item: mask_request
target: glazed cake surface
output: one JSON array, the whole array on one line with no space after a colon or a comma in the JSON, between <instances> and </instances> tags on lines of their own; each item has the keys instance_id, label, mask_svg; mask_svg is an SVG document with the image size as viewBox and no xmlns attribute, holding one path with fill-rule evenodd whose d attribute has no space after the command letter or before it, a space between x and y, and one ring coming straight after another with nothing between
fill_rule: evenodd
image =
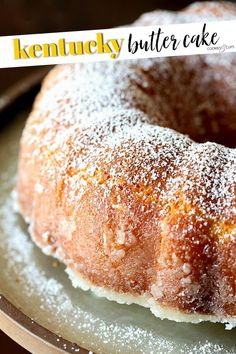
<instances>
[{"instance_id":1,"label":"glazed cake surface","mask_svg":"<svg viewBox=\"0 0 236 354\"><path fill-rule=\"evenodd\" d=\"M30 225L30 233L34 241L47 253L55 256L65 263L75 286L93 290L97 294L119 302L134 302L150 308L154 314L162 318L195 322L206 320L236 324L236 151L233 147L236 130L236 54L225 53L200 56L193 56L56 66L48 75L36 100L22 136L19 161L17 195L20 212ZM225 20L236 19L236 7L230 3L220 2L203 2L194 4L180 12L156 11L143 15L133 24L138 26ZM226 142L230 148L219 144Z\"/></svg>"}]
</instances>

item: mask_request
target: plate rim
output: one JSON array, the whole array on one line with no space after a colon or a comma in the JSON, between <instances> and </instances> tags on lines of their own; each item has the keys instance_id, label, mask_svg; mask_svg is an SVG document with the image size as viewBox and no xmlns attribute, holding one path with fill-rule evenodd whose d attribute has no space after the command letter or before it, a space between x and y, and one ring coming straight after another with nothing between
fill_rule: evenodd
<instances>
[{"instance_id":1,"label":"plate rim","mask_svg":"<svg viewBox=\"0 0 236 354\"><path fill-rule=\"evenodd\" d=\"M76 344L69 341L49 330L40 324L36 321L25 315L23 311L12 304L4 295L0 295L0 316L1 330L26 349L33 353L38 354L40 348L44 354L56 354L73 353L88 354L89 352L85 349L81 347Z\"/></svg>"}]
</instances>

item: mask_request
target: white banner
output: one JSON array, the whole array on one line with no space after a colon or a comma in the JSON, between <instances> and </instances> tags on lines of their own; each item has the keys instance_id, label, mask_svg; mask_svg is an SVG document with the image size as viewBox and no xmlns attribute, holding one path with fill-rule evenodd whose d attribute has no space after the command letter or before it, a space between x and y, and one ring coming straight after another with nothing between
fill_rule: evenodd
<instances>
[{"instance_id":1,"label":"white banner","mask_svg":"<svg viewBox=\"0 0 236 354\"><path fill-rule=\"evenodd\" d=\"M120 60L172 56L224 53L236 51L236 20L225 21L185 24L178 24L155 26L116 28L111 29L40 34L20 35L0 37L0 68L69 63L95 61Z\"/></svg>"}]
</instances>

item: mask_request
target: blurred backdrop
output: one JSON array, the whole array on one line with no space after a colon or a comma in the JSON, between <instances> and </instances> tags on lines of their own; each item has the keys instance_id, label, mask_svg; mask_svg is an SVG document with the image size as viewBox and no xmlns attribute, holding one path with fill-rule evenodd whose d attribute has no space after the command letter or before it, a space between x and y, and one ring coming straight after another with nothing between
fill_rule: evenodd
<instances>
[{"instance_id":1,"label":"blurred backdrop","mask_svg":"<svg viewBox=\"0 0 236 354\"><path fill-rule=\"evenodd\" d=\"M71 0L0 0L0 35L8 35L65 31L107 28L127 24L133 21L144 12L151 11L158 8L164 9L177 10L186 6L192 2L188 0L138 0L134 1L124 0L113 1L105 0L91 0L87 1ZM0 94L10 86L31 73L38 70L38 67L33 68L0 69ZM0 331L0 352L6 354L26 354L27 352L12 341Z\"/></svg>"}]
</instances>

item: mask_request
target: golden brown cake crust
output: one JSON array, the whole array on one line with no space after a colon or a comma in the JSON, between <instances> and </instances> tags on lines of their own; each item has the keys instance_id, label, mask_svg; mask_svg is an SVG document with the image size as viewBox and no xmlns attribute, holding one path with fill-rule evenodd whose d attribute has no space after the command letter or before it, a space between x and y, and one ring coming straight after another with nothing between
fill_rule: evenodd
<instances>
[{"instance_id":1,"label":"golden brown cake crust","mask_svg":"<svg viewBox=\"0 0 236 354\"><path fill-rule=\"evenodd\" d=\"M220 143L225 136L230 146L236 133L236 54L215 54L213 55L167 58L57 66L47 77L36 100L22 136L17 187L20 211L30 224L30 233L37 244L47 252L61 258L67 267L92 284L119 293L150 297L157 305L189 314L204 314L217 316L218 320L231 319L236 315L236 151L213 142L199 143L194 141L214 140ZM177 23L236 18L236 8L232 3L194 3L181 12L156 11L142 16L134 25L152 25L164 23Z\"/></svg>"}]
</instances>

